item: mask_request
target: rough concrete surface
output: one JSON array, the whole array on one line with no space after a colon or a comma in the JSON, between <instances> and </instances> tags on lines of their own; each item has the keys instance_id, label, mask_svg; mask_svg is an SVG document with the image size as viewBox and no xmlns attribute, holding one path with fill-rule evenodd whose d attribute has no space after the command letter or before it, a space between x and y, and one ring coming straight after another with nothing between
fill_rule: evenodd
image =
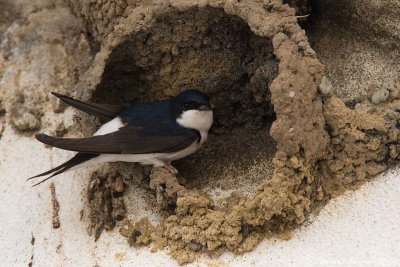
<instances>
[{"instance_id":1,"label":"rough concrete surface","mask_svg":"<svg viewBox=\"0 0 400 267\"><path fill-rule=\"evenodd\" d=\"M295 247L303 230L294 230L311 221L312 217L336 201L331 199L345 193L347 189L357 189L378 174L396 165L400 155L400 136L399 63L395 59L399 54L398 1L390 1L384 5L365 0L361 6L352 1L342 5L332 1L287 1L293 8L278 1L197 1L185 2L174 0L134 1L103 1L69 0L68 5L56 0L26 2L1 0L3 16L0 20L0 134L2 191L1 214L8 226L0 233L7 251L4 262L46 265L110 265L135 261L156 265L166 260L163 250L180 264L195 262L207 265L207 256L215 264L247 262L246 254L233 259L222 253L229 251L239 255L254 250L267 236L269 240L258 246L272 254L249 253L255 265L270 257L281 263L271 243L274 237L291 241L274 241L290 250ZM20 176L29 177L70 157L72 153L46 147L34 141L33 134L40 131L59 136L85 136L94 132L101 121L67 107L48 95L52 90L95 102L126 104L165 98L189 88L201 89L210 96L215 115L215 122L206 146L198 153L175 163L181 174L175 177L161 169L151 169L125 163L108 164L61 175L53 183L32 189ZM392 179L378 188L391 188L380 203L388 196L392 198L387 207L373 210L385 218L399 202ZM390 249L386 263L395 265L399 240L387 236ZM322 215L313 220L317 228L308 241L327 234L317 225L328 215ZM328 257L317 259L322 264L341 263L339 256L327 253ZM382 263L381 246L369 262ZM20 248L9 245L16 240L24 239L30 240ZM122 250L111 257L105 253L110 246ZM366 259L350 257L356 266ZM338 234L340 241L359 242ZM352 210L348 212L364 218L366 214ZM17 253L26 255L26 259L16 258ZM364 251L373 246L366 241ZM297 263L306 263L306 258L299 258ZM131 257L137 249L140 257Z\"/></svg>"}]
</instances>

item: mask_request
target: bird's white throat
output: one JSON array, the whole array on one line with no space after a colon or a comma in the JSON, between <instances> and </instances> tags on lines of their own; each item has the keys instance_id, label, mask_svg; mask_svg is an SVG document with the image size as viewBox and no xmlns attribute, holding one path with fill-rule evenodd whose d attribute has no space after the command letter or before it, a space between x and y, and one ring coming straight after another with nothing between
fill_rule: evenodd
<instances>
[{"instance_id":1,"label":"bird's white throat","mask_svg":"<svg viewBox=\"0 0 400 267\"><path fill-rule=\"evenodd\" d=\"M177 118L177 123L184 127L189 128L191 128L197 130L201 132L208 132L213 122L213 112L210 110L187 110L182 113L180 117Z\"/></svg>"}]
</instances>

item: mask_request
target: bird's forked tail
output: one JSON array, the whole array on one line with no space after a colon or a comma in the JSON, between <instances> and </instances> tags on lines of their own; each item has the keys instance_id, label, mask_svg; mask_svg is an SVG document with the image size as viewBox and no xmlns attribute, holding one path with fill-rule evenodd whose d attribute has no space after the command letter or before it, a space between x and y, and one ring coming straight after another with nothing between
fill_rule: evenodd
<instances>
[{"instance_id":1,"label":"bird's forked tail","mask_svg":"<svg viewBox=\"0 0 400 267\"><path fill-rule=\"evenodd\" d=\"M32 187L36 186L44 182L53 177L66 171L71 168L98 156L97 154L77 153L74 157L62 164L50 170L32 177L31 177L26 180L30 180L39 177L51 174L50 176L33 185Z\"/></svg>"}]
</instances>

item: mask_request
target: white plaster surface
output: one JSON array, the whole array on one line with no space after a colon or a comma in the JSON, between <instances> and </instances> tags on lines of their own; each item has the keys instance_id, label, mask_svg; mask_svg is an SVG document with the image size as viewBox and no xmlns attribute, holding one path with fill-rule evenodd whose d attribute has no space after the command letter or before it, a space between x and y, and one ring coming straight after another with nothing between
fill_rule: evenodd
<instances>
[{"instance_id":1,"label":"white plaster surface","mask_svg":"<svg viewBox=\"0 0 400 267\"><path fill-rule=\"evenodd\" d=\"M24 137L14 134L10 126L6 128L0 143L0 266L27 266L32 260L34 266L177 266L176 262L170 259L164 252L152 253L147 248L139 249L131 248L116 230L103 233L97 243L87 233L87 221L80 219L80 212L84 207L84 196L89 174L93 169L84 169L61 175L54 179L57 197L60 204L60 216L61 226L58 230L51 227L52 209L49 182L33 188L26 178L55 166L72 156L71 152L46 148L32 137ZM293 238L288 241L270 239L263 242L252 252L237 256L228 253L217 259L201 258L190 266L382 266L400 266L400 167L382 175L355 192L350 192L329 202L316 217L295 232ZM150 216L153 222L157 216L140 211L140 206L144 205L143 190L130 186L128 193L129 205L138 205L138 211L131 219L139 219L144 216ZM31 244L32 235L36 241Z\"/></svg>"}]
</instances>

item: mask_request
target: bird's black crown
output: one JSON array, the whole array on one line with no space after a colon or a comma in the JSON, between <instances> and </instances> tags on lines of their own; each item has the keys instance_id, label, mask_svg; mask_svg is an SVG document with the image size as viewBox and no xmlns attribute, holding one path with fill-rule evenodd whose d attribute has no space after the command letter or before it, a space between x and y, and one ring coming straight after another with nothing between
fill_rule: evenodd
<instances>
[{"instance_id":1,"label":"bird's black crown","mask_svg":"<svg viewBox=\"0 0 400 267\"><path fill-rule=\"evenodd\" d=\"M191 89L192 90L187 90L182 92L175 97L173 102L174 104L174 112L176 117L178 117L183 112L187 110L209 110L211 109L208 96L199 90Z\"/></svg>"}]
</instances>

